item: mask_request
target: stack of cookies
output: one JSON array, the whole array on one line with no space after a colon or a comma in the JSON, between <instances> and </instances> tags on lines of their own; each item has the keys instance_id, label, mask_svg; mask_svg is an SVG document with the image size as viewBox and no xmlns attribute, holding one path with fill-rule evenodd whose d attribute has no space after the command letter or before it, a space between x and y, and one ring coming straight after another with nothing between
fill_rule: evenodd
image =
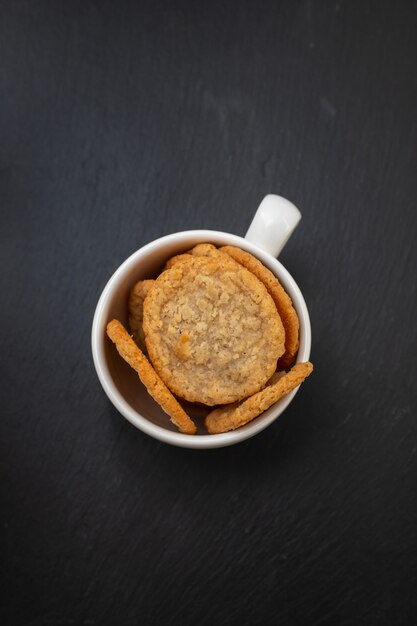
<instances>
[{"instance_id":1,"label":"stack of cookies","mask_svg":"<svg viewBox=\"0 0 417 626\"><path fill-rule=\"evenodd\" d=\"M209 434L220 433L242 427L300 384L313 370L310 362L294 364L299 344L299 321L290 298L274 275L254 256L236 247L226 246L219 249L209 243L201 243L188 252L169 259L160 275L154 280L141 280L132 287L128 303L130 335L118 320L112 320L107 327L107 333L121 355L137 372L143 384L182 433L195 434L198 428L189 414L194 405L207 407L204 423Z\"/></svg>"}]
</instances>

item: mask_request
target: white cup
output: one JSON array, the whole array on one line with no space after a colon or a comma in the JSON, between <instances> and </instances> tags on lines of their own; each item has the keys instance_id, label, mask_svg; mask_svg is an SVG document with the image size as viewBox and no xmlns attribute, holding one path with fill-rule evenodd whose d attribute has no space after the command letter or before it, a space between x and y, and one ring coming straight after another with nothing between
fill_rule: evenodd
<instances>
[{"instance_id":1,"label":"white cup","mask_svg":"<svg viewBox=\"0 0 417 626\"><path fill-rule=\"evenodd\" d=\"M193 436L180 433L162 410L149 395L136 374L122 359L106 335L106 324L114 317L127 326L127 303L129 291L136 281L156 276L168 258L188 250L199 242L210 242L217 246L232 245L247 251L256 257L275 274L292 299L300 321L300 345L296 362L303 362L309 360L311 344L311 329L308 311L302 294L294 279L275 257L279 254L302 216L297 208L287 200L275 195L269 195L264 198L255 215L245 238L223 232L204 230L185 231L165 236L151 242L133 253L116 271L105 286L96 308L92 328L92 353L97 374L105 392L116 409L135 426L147 434L163 442L186 448L215 448L231 445L245 440L257 434L277 419L293 399L298 389L292 391L247 425L236 430L220 434L205 434L201 428L201 433Z\"/></svg>"}]
</instances>

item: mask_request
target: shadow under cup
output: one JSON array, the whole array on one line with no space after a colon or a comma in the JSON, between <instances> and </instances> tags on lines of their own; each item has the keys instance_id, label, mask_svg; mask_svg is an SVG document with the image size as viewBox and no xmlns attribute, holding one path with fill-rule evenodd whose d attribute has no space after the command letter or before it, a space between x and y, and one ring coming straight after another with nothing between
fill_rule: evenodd
<instances>
[{"instance_id":1,"label":"shadow under cup","mask_svg":"<svg viewBox=\"0 0 417 626\"><path fill-rule=\"evenodd\" d=\"M172 234L154 241L132 254L118 269L109 280L99 300L94 317L92 335L93 358L100 381L110 400L121 413L138 428L160 440L186 447L216 447L236 443L257 433L270 424L286 407L294 396L297 390L290 393L253 421L235 431L214 435L207 434L202 423L207 410L183 403L185 410L194 418L198 428L197 436L186 435L179 432L159 406L151 397L139 379L137 374L118 354L113 343L106 337L106 324L113 318L117 319L128 328L128 316L127 307L130 288L139 280L154 278L158 276L168 258L186 251L198 243L207 242L219 246L228 244L242 248L254 255L275 274L291 297L300 320L300 345L297 361L307 361L310 353L310 324L304 300L295 282L281 264L267 253L248 241L235 235L215 231L199 230Z\"/></svg>"}]
</instances>

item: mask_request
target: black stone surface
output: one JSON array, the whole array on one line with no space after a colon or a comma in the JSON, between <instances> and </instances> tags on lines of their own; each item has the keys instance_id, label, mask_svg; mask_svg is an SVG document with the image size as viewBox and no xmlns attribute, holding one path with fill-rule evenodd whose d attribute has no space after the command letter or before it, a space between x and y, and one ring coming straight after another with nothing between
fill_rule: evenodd
<instances>
[{"instance_id":1,"label":"black stone surface","mask_svg":"<svg viewBox=\"0 0 417 626\"><path fill-rule=\"evenodd\" d=\"M181 624L382 626L417 624L416 588L417 456L416 393L417 211L417 7L415 2L363 1L98 2L17 0L0 3L0 86L1 502L2 570L0 621L3 626ZM185 229L206 228L244 234L261 197L273 191L289 198L300 208L304 219L280 258L303 290L312 317L314 374L278 423L247 443L213 452L175 449L150 439L125 421L109 404L95 375L90 352L90 330L95 303L108 277L132 251L161 235Z\"/></svg>"}]
</instances>

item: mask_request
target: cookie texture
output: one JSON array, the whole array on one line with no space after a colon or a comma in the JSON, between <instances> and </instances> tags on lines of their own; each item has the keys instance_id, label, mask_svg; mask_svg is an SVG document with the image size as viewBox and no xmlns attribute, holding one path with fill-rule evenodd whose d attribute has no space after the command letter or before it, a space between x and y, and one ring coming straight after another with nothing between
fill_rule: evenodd
<instances>
[{"instance_id":1,"label":"cookie texture","mask_svg":"<svg viewBox=\"0 0 417 626\"><path fill-rule=\"evenodd\" d=\"M112 320L107 325L107 334L113 342L122 358L135 370L148 392L170 418L171 422L177 426L181 433L193 435L196 431L196 427L194 423L182 408L155 371L144 355L123 326L118 320Z\"/></svg>"},{"instance_id":2,"label":"cookie texture","mask_svg":"<svg viewBox=\"0 0 417 626\"><path fill-rule=\"evenodd\" d=\"M279 381L285 374L286 376L286 371L284 370L282 371L276 371L267 382L267 383L265 386L274 384L275 383Z\"/></svg>"},{"instance_id":3,"label":"cookie texture","mask_svg":"<svg viewBox=\"0 0 417 626\"><path fill-rule=\"evenodd\" d=\"M205 419L205 424L207 429L210 434L221 433L236 429L246 424L262 413L288 393L297 387L310 375L313 370L313 365L309 362L296 364L287 374L286 372L283 376L281 372L274 375L273 382L260 391L243 401L232 405L216 409L210 412Z\"/></svg>"},{"instance_id":4,"label":"cookie texture","mask_svg":"<svg viewBox=\"0 0 417 626\"><path fill-rule=\"evenodd\" d=\"M142 351L146 352L146 347L143 326L143 304L146 297L155 281L153 280L143 280L137 282L131 289L128 302L129 322L129 327L134 340Z\"/></svg>"},{"instance_id":5,"label":"cookie texture","mask_svg":"<svg viewBox=\"0 0 417 626\"><path fill-rule=\"evenodd\" d=\"M163 269L164 272L167 269L169 269L178 263L180 263L188 260L191 258L191 254L187 253L183 253L183 254L176 255L167 260L167 261Z\"/></svg>"},{"instance_id":6,"label":"cookie texture","mask_svg":"<svg viewBox=\"0 0 417 626\"><path fill-rule=\"evenodd\" d=\"M199 256L175 265L161 274L156 280L144 303L143 325L148 353L157 373L174 394L191 402L199 402L210 406L230 403L253 394L265 384L276 369L277 361L284 351L285 332L279 315L272 299L264 285L249 271L217 249L213 257Z\"/></svg>"},{"instance_id":7,"label":"cookie texture","mask_svg":"<svg viewBox=\"0 0 417 626\"><path fill-rule=\"evenodd\" d=\"M204 256L217 258L223 253L212 244L208 243L201 243L194 246L191 250L187 253L194 256Z\"/></svg>"},{"instance_id":8,"label":"cookie texture","mask_svg":"<svg viewBox=\"0 0 417 626\"><path fill-rule=\"evenodd\" d=\"M278 369L286 369L292 365L298 350L299 344L299 320L290 297L284 289L274 274L269 270L257 259L249 253L234 246L222 246L219 251L226 253L235 260L250 271L264 284L274 301L283 324L285 331L285 351L278 363Z\"/></svg>"}]
</instances>

